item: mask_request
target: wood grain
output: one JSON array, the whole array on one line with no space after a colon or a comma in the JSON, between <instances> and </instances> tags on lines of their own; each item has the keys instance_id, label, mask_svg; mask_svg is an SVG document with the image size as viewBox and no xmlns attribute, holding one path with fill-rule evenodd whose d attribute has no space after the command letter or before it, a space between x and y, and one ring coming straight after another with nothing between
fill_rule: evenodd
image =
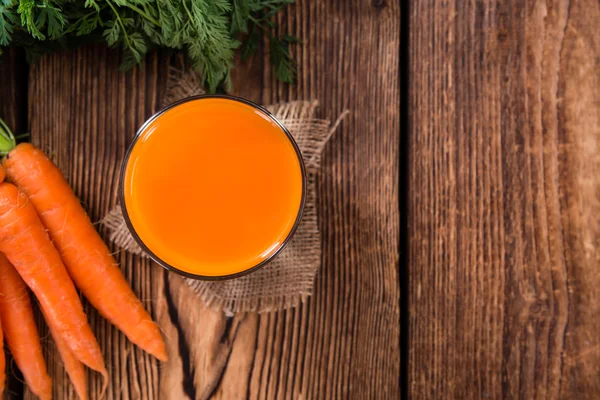
<instances>
[{"instance_id":1,"label":"wood grain","mask_svg":"<svg viewBox=\"0 0 600 400\"><path fill-rule=\"evenodd\" d=\"M299 63L298 85L291 87L273 80L266 46L247 65L234 71L234 93L262 103L315 98L321 101L320 116L334 118L347 108L352 112L325 151L324 166L318 184L323 246L323 267L317 279L314 297L297 309L263 315L241 314L231 318L205 307L180 278L148 263L121 253L116 253L126 275L163 329L171 359L162 366L133 347L117 330L87 307L112 377L108 392L108 399L305 398L399 398L400 392L398 245L399 239L398 189L399 149L399 6L394 2L304 0L280 17L281 31L298 35L304 42L291 50ZM67 177L95 222L117 202L117 173L127 144L138 127L158 106L169 58L154 53L143 66L128 74L117 73L117 55L99 46L45 57L30 71L29 115L33 141L49 152ZM50 345L47 351L57 399L74 397L55 350ZM90 374L92 399L99 395L100 379Z\"/></svg>"},{"instance_id":2,"label":"wood grain","mask_svg":"<svg viewBox=\"0 0 600 400\"><path fill-rule=\"evenodd\" d=\"M293 47L294 58L299 61L299 80L296 86L282 85L273 78L267 61L263 74L262 103L315 98L321 100L321 115L333 118L347 108L351 113L325 150L323 172L318 182L319 212L324 241L323 266L316 280L315 294L309 302L296 310L262 316L258 323L257 351L250 381L251 398L400 398L400 362L399 339L400 321L398 271L399 217L398 212L399 128L399 33L400 11L398 2L355 1L301 1L279 18L283 30L299 36L305 45Z\"/></svg>"},{"instance_id":3,"label":"wood grain","mask_svg":"<svg viewBox=\"0 0 600 400\"><path fill-rule=\"evenodd\" d=\"M523 2L413 2L410 14L409 116L410 120L409 234L410 318L409 398L599 398L600 392L599 286L600 230L597 216L600 206L600 177L597 172L600 161L600 42L597 32L600 10L599 2L558 0Z\"/></svg>"}]
</instances>

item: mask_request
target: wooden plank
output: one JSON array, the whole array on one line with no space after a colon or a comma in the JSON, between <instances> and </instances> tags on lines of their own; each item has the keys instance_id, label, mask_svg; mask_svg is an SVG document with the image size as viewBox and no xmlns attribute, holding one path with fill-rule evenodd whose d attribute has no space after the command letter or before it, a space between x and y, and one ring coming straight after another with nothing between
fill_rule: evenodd
<instances>
[{"instance_id":1,"label":"wooden plank","mask_svg":"<svg viewBox=\"0 0 600 400\"><path fill-rule=\"evenodd\" d=\"M600 275L596 272L600 253L599 196L600 128L600 43L597 33L600 10L597 0L574 2L560 0L545 2L439 2L417 1L411 6L409 88L410 135L409 254L410 273L409 398L599 398L600 346L598 313L600 306Z\"/></svg>"},{"instance_id":2,"label":"wooden plank","mask_svg":"<svg viewBox=\"0 0 600 400\"><path fill-rule=\"evenodd\" d=\"M294 58L299 61L299 80L296 86L282 85L274 80L265 61L263 103L315 98L321 101L321 116L334 118L347 108L351 113L325 150L322 173L318 182L319 208L323 238L323 265L316 281L315 294L308 303L294 310L261 316L258 322L257 348L250 376L250 398L400 398L400 324L398 266L399 225L398 202L399 158L399 37L400 13L399 2L363 1L359 0L311 1L300 2L279 19L283 30L301 38L303 45L293 47ZM237 378L231 373L229 383Z\"/></svg>"},{"instance_id":3,"label":"wooden plank","mask_svg":"<svg viewBox=\"0 0 600 400\"><path fill-rule=\"evenodd\" d=\"M12 129L15 134L25 133L27 129L27 67L25 62L25 58L23 53L14 49L5 49L0 62L0 116L8 126ZM6 381L4 393L4 399L21 399L23 391L22 377L8 351L6 353Z\"/></svg>"},{"instance_id":4,"label":"wooden plank","mask_svg":"<svg viewBox=\"0 0 600 400\"><path fill-rule=\"evenodd\" d=\"M2 100L0 103L0 116L13 131L21 133L25 132L27 128L27 66L25 62L25 57L23 52L13 49L4 49L4 53L0 61L0 97Z\"/></svg>"},{"instance_id":5,"label":"wooden plank","mask_svg":"<svg viewBox=\"0 0 600 400\"><path fill-rule=\"evenodd\" d=\"M395 2L333 1L300 2L281 18L281 30L300 36L304 44L293 49L300 71L298 86L290 87L275 82L270 71L268 50L234 73L234 93L262 102L318 98L322 105L320 115L333 118L347 108L352 112L327 148L319 183L319 210L324 241L323 267L316 283L316 292L312 300L294 310L263 315L239 314L232 318L206 308L181 279L147 262L119 253L118 258L127 276L164 331L171 360L161 366L128 343L123 336L88 307L89 316L104 353L112 377L106 398L133 399L276 398L399 397L399 336L398 231L399 95L399 8ZM93 220L98 220L117 202L117 172L127 144L139 125L156 109L164 85L168 59L153 54L142 68L128 74L118 74L116 54L97 46L46 57L31 70L29 98L31 126L34 142L50 152L81 198ZM73 395L54 349L48 349L57 398L69 398ZM98 376L90 376L92 399L99 394L101 383Z\"/></svg>"}]
</instances>

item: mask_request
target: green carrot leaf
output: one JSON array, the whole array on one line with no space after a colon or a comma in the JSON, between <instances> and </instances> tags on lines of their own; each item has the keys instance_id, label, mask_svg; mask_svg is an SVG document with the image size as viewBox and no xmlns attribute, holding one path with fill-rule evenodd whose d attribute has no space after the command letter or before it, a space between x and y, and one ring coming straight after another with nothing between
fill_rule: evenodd
<instances>
[{"instance_id":1,"label":"green carrot leaf","mask_svg":"<svg viewBox=\"0 0 600 400\"><path fill-rule=\"evenodd\" d=\"M18 16L11 10L4 6L0 6L0 46L7 46L11 41L12 37L15 27L19 20Z\"/></svg>"},{"instance_id":2,"label":"green carrot leaf","mask_svg":"<svg viewBox=\"0 0 600 400\"><path fill-rule=\"evenodd\" d=\"M235 52L240 48L242 61L257 51L263 37L268 40L275 76L287 82L293 82L296 72L296 66L290 54L290 44L298 42L288 36L275 34L281 30L277 25L276 14L294 0L46 0L0 0L0 46L18 46L24 48L28 60L33 61L43 54L59 48L75 47L85 43L103 41L111 47L122 49L122 69L129 69L140 63L150 48L161 47L184 50L193 66L201 73L208 91L227 88Z\"/></svg>"},{"instance_id":3,"label":"green carrot leaf","mask_svg":"<svg viewBox=\"0 0 600 400\"><path fill-rule=\"evenodd\" d=\"M272 37L270 41L271 63L273 64L275 76L284 83L294 83L296 76L296 64L290 54L289 47L289 43L298 43L299 39L295 37L287 35L285 35L278 37Z\"/></svg>"}]
</instances>

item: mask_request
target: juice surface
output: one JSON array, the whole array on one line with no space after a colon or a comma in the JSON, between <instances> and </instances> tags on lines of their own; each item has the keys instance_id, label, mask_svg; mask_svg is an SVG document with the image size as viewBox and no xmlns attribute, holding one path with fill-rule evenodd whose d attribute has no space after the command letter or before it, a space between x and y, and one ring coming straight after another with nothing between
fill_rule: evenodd
<instances>
[{"instance_id":1,"label":"juice surface","mask_svg":"<svg viewBox=\"0 0 600 400\"><path fill-rule=\"evenodd\" d=\"M302 170L295 149L283 130L262 112L249 105L234 100L218 98L205 98L189 101L169 109L149 124L135 143L127 163L124 179L124 197L127 213L136 232L145 245L158 257L173 267L189 273L206 276L220 276L239 273L255 266L278 250L291 231L298 215L302 197Z\"/></svg>"}]
</instances>

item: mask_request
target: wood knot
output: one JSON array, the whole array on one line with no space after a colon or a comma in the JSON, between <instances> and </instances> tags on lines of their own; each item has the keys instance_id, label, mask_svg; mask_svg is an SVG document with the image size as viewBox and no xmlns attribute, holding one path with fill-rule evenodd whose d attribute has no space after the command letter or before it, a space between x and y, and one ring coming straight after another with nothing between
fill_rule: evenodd
<instances>
[{"instance_id":1,"label":"wood knot","mask_svg":"<svg viewBox=\"0 0 600 400\"><path fill-rule=\"evenodd\" d=\"M380 10L386 7L387 5L387 4L386 0L372 0L372 6L376 9Z\"/></svg>"},{"instance_id":2,"label":"wood knot","mask_svg":"<svg viewBox=\"0 0 600 400\"><path fill-rule=\"evenodd\" d=\"M539 300L531 304L530 308L529 308L531 313L535 315L538 314L539 314L543 311L545 307L545 303L543 301Z\"/></svg>"}]
</instances>

